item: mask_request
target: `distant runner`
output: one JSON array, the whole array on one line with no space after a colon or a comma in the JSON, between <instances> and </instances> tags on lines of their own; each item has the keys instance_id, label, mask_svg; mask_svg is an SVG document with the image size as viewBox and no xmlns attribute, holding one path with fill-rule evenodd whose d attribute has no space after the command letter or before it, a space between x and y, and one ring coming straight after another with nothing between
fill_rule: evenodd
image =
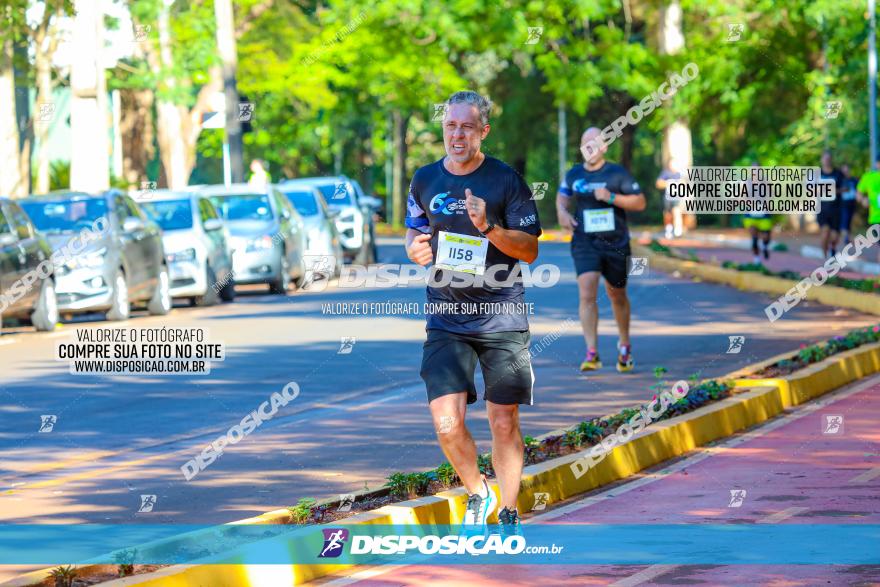
<instances>
[{"instance_id":1,"label":"distant runner","mask_svg":"<svg viewBox=\"0 0 880 587\"><path fill-rule=\"evenodd\" d=\"M827 150L822 153L821 162L820 178L824 180L833 179L835 183L835 200L821 200L820 205L820 212L816 218L820 228L821 244L823 255L827 258L832 256L836 253L840 223L841 207L841 196L843 188L843 174L833 166L831 152Z\"/></svg>"},{"instance_id":2,"label":"distant runner","mask_svg":"<svg viewBox=\"0 0 880 587\"><path fill-rule=\"evenodd\" d=\"M248 184L253 186L262 188L271 183L271 177L267 170L267 165L262 159L254 159L250 165L250 169L251 173L248 180Z\"/></svg>"},{"instance_id":3,"label":"distant runner","mask_svg":"<svg viewBox=\"0 0 880 587\"><path fill-rule=\"evenodd\" d=\"M841 196L841 208L840 225L839 229L842 236L844 245L849 244L851 240L851 224L857 208L857 186L859 182L859 178L851 175L850 165L845 164L841 166L841 172L843 176L843 190Z\"/></svg>"},{"instance_id":4,"label":"distant runner","mask_svg":"<svg viewBox=\"0 0 880 587\"><path fill-rule=\"evenodd\" d=\"M770 214L762 212L751 212L746 214L743 220L743 225L749 232L752 240L753 264L762 264L762 255L764 260L768 260L770 255L770 248L771 234L774 224L774 219ZM753 162L751 167L759 167L759 162ZM761 246L759 249L759 237ZM750 190L752 185L750 181Z\"/></svg>"},{"instance_id":5,"label":"distant runner","mask_svg":"<svg viewBox=\"0 0 880 587\"><path fill-rule=\"evenodd\" d=\"M880 224L880 158L873 163L873 168L862 176L858 182L857 189L859 196L859 202L868 208L868 225L869 227L875 224ZM880 250L877 254L878 261L880 261Z\"/></svg>"},{"instance_id":6,"label":"distant runner","mask_svg":"<svg viewBox=\"0 0 880 587\"><path fill-rule=\"evenodd\" d=\"M626 169L603 158L608 147L599 139L600 129L593 127L585 131L581 139L581 149L586 163L577 165L568 171L558 192L556 202L560 225L573 232L571 249L576 271L579 290L579 313L588 352L580 368L584 371L599 369L602 365L598 351L598 318L597 295L600 275L605 278L606 291L611 302L619 332L617 371L630 372L634 367L629 331L630 305L626 290L630 249L630 237L625 212L645 210L646 200L638 184ZM574 216L569 211L571 200L575 200L576 212ZM586 149L587 144L599 144L599 149Z\"/></svg>"},{"instance_id":7,"label":"distant runner","mask_svg":"<svg viewBox=\"0 0 880 587\"><path fill-rule=\"evenodd\" d=\"M523 303L524 289L520 280L491 289L477 284L465 288L435 285L449 275L484 274L502 283L519 274L519 261L533 262L538 255L538 240L541 230L535 203L523 178L506 164L481 152L481 144L489 132L490 102L476 92L457 92L448 99L442 125L446 157L415 172L408 195L406 249L409 259L423 266L433 262L435 266L427 292L427 302L472 305L499 302L510 304ZM478 469L476 446L465 424L466 406L477 401L474 373L478 360L482 369L489 422L492 434L492 462L500 487L502 509L498 515L504 534L519 534L518 498L525 452L519 424L518 404L531 405L534 379L529 358L529 326L526 313L483 313L428 314L421 372L440 446L470 495L463 524L483 527L499 502Z\"/></svg>"}]
</instances>

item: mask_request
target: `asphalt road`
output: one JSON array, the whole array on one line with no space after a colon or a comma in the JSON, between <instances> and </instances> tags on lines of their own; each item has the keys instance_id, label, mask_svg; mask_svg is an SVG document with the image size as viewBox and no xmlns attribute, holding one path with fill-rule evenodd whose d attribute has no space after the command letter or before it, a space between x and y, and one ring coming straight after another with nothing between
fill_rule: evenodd
<instances>
[{"instance_id":1,"label":"asphalt road","mask_svg":"<svg viewBox=\"0 0 880 587\"><path fill-rule=\"evenodd\" d=\"M225 342L228 357L203 376L71 375L66 365L55 360L55 344L82 327L106 327L109 323L81 319L51 334L23 330L0 336L0 519L5 523L225 523L296 503L299 498L327 496L381 486L389 473L431 469L444 460L435 442L419 373L425 316L354 316L322 314L322 304L332 302L424 302L424 287L331 289L321 292L296 292L284 297L255 292L240 295L235 303L206 309L179 308L166 317L137 317L119 326L135 328L194 326L208 328L211 340ZM535 406L523 408L523 433L536 435L649 398L653 366L666 366L669 382L698 372L704 377L720 376L755 361L874 322L876 317L805 303L771 326L762 312L770 297L650 272L631 280L636 373L621 375L613 369L616 335L607 298L601 294L600 352L609 367L588 376L577 372L585 347L576 321L577 290L566 244L543 242L538 262L558 264L562 269L561 283L550 289L530 288L526 300L534 303L532 341L554 331L561 336L535 357ZM302 388L299 396L188 483L179 469L185 462L292 380ZM481 401L469 412L469 424L481 450L489 449L489 433ZM385 239L379 251L383 262L406 262L400 239ZM139 513L141 493L158 496L153 512ZM727 354L730 335L746 336L741 353ZM58 416L51 433L37 433L44 413ZM342 337L357 338L351 354L338 354Z\"/></svg>"}]
</instances>

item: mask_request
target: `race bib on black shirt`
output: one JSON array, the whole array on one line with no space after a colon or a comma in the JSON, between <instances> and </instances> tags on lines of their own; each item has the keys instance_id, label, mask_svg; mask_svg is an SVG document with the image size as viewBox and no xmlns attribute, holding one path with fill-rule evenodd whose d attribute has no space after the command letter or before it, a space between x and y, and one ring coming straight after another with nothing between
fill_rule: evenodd
<instances>
[{"instance_id":1,"label":"race bib on black shirt","mask_svg":"<svg viewBox=\"0 0 880 587\"><path fill-rule=\"evenodd\" d=\"M440 232L478 239L482 237L469 218L466 208L465 190L470 189L473 195L486 201L488 221L506 229L518 230L537 236L542 234L536 206L529 187L518 173L500 160L487 156L479 168L468 175L455 175L446 170L442 159L417 170L411 182L407 206L406 227L432 235L431 244L433 256L437 259ZM524 290L519 276L519 261L503 253L489 242L485 254L485 268L495 268L491 275L496 282L512 282L500 287L492 287L488 285L467 287L427 287L427 301L432 304L456 303L478 308L481 303L523 304ZM427 314L427 327L463 334L528 330L527 316L522 312L500 314L484 312L471 314ZM435 281L442 281L447 277L442 274L449 269L435 269Z\"/></svg>"}]
</instances>

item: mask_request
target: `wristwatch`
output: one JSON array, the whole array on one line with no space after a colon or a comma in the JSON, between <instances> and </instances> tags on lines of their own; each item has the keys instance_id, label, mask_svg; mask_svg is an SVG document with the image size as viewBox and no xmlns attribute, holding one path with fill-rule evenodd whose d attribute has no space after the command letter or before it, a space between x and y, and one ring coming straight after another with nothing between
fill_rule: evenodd
<instances>
[{"instance_id":1,"label":"wristwatch","mask_svg":"<svg viewBox=\"0 0 880 587\"><path fill-rule=\"evenodd\" d=\"M483 231L479 231L482 235L486 236L494 229L496 225L493 223L489 222L487 228Z\"/></svg>"},{"instance_id":2,"label":"wristwatch","mask_svg":"<svg viewBox=\"0 0 880 587\"><path fill-rule=\"evenodd\" d=\"M610 195L608 202L613 205L613 204L616 194L612 192Z\"/></svg>"}]
</instances>

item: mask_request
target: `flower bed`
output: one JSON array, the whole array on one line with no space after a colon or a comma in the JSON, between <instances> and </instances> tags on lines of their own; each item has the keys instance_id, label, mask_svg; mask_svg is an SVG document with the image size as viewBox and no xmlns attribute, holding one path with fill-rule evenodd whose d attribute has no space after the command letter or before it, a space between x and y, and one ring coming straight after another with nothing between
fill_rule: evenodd
<instances>
[{"instance_id":1,"label":"flower bed","mask_svg":"<svg viewBox=\"0 0 880 587\"><path fill-rule=\"evenodd\" d=\"M370 495L356 501L348 512L341 512L335 507L338 502L316 505L314 500L308 499L300 500L299 504L290 508L293 523L322 523L339 519L391 503L433 494L459 486L461 482L450 463L446 462L435 469L423 472L411 473L396 472L389 476L384 495ZM539 440L529 436L524 437L526 465L542 462L588 448L617 431L618 427L647 407L649 402L637 406L626 408L617 413L581 422L559 434L547 436ZM730 383L711 380L698 382L696 374L689 381L689 390L686 396L669 404L664 413L653 421L663 420L692 411L707 404L729 396L733 387ZM672 387L661 380L667 370L659 366L654 372L657 382L650 388L655 391L650 401L656 401L661 390ZM490 453L478 455L478 468L488 478L495 477Z\"/></svg>"},{"instance_id":2,"label":"flower bed","mask_svg":"<svg viewBox=\"0 0 880 587\"><path fill-rule=\"evenodd\" d=\"M720 266L724 268L738 271L760 273L758 274L795 281L800 281L805 277L797 272L788 270L780 271L772 271L761 263L738 263L731 261L723 261ZM845 278L835 275L827 279L826 284L860 292L880 294L880 278L869 278L859 279ZM652 251L676 259L691 261L697 263L703 263L693 251L688 251L687 256L653 239L647 247Z\"/></svg>"},{"instance_id":3,"label":"flower bed","mask_svg":"<svg viewBox=\"0 0 880 587\"><path fill-rule=\"evenodd\" d=\"M829 285L867 293L880 293L880 279L873 279L869 278L861 279L844 278L836 275L828 278L826 282ZM721 266L724 268L747 272L755 272L765 275L798 281L804 278L801 274L793 271L785 271L775 272L768 269L761 263L750 263L740 264L730 261L724 261Z\"/></svg>"},{"instance_id":4,"label":"flower bed","mask_svg":"<svg viewBox=\"0 0 880 587\"><path fill-rule=\"evenodd\" d=\"M829 340L811 345L802 344L798 353L790 358L781 360L760 370L752 375L752 377L769 378L784 376L818 362L833 355L853 349L863 345L880 341L880 325L874 325L853 330L842 336L836 336Z\"/></svg>"}]
</instances>

